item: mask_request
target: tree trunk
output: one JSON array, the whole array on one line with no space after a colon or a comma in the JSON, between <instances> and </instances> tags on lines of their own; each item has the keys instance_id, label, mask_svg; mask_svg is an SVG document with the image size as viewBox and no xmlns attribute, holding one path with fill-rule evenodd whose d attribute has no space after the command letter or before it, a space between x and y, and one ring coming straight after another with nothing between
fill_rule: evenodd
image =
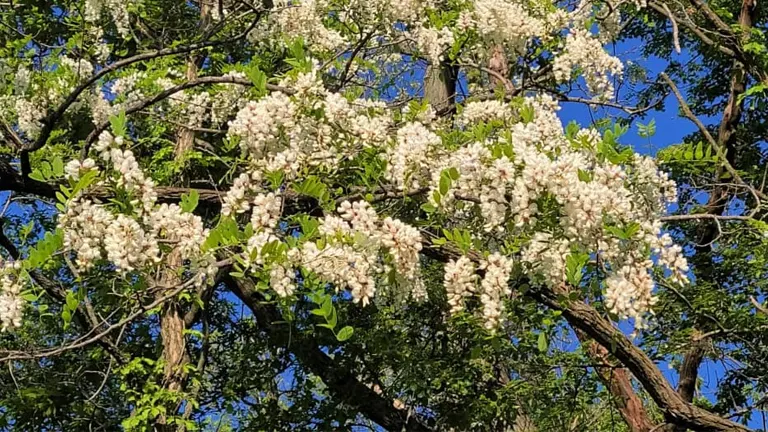
<instances>
[{"instance_id":1,"label":"tree trunk","mask_svg":"<svg viewBox=\"0 0 768 432\"><path fill-rule=\"evenodd\" d=\"M429 65L425 74L424 83L424 97L430 104L435 111L440 114L452 114L456 112L455 102L456 82L457 70L452 66L444 62L439 65Z\"/></svg>"}]
</instances>

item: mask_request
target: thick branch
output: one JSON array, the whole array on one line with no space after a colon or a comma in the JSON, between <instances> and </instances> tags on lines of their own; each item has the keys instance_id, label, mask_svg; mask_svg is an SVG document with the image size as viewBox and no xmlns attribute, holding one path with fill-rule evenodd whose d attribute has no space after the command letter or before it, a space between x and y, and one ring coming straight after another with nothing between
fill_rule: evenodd
<instances>
[{"instance_id":1,"label":"thick branch","mask_svg":"<svg viewBox=\"0 0 768 432\"><path fill-rule=\"evenodd\" d=\"M654 426L641 400L636 393L632 385L629 372L623 367L610 367L611 363L608 350L601 345L590 340L583 331L576 329L576 334L583 346L586 345L586 353L596 365L604 365L595 368L601 380L613 397L616 407L629 428L630 432L650 432Z\"/></svg>"},{"instance_id":2,"label":"thick branch","mask_svg":"<svg viewBox=\"0 0 768 432\"><path fill-rule=\"evenodd\" d=\"M397 407L395 401L389 400L360 381L352 374L323 352L313 339L299 332L292 332L287 325L275 324L284 321L278 310L272 305L265 303L253 284L247 279L225 278L225 282L233 292L252 312L262 328L268 332L271 343L290 350L304 367L322 379L336 399L354 407L360 412L387 430L400 432L401 431L426 432L432 430L420 421L417 416L411 415L405 410Z\"/></svg>"},{"instance_id":3,"label":"thick branch","mask_svg":"<svg viewBox=\"0 0 768 432\"><path fill-rule=\"evenodd\" d=\"M543 304L555 310L560 310L571 325L580 330L603 346L612 350L612 354L625 366L629 369L664 413L668 422L698 431L750 431L747 427L723 418L688 403L673 389L651 359L591 306L581 301L571 301L564 305L559 302L554 290L542 289L540 290L529 290L528 294Z\"/></svg>"},{"instance_id":4,"label":"thick branch","mask_svg":"<svg viewBox=\"0 0 768 432\"><path fill-rule=\"evenodd\" d=\"M693 341L687 353L685 354L683 362L680 368L679 375L678 392L685 401L692 402L695 392L696 384L698 376L698 369L702 362L706 351L707 341L704 339L699 339L694 335Z\"/></svg>"}]
</instances>

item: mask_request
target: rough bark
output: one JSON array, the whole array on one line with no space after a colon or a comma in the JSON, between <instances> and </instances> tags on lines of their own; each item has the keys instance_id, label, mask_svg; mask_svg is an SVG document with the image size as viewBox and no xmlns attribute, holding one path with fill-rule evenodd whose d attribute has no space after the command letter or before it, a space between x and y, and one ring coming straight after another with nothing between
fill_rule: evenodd
<instances>
[{"instance_id":1,"label":"rough bark","mask_svg":"<svg viewBox=\"0 0 768 432\"><path fill-rule=\"evenodd\" d=\"M749 428L699 408L685 401L671 386L661 372L647 355L591 306L581 301L570 301L561 305L556 290L543 289L530 290L526 293L543 304L553 309L562 311L562 315L570 324L607 349L631 372L658 406L664 413L668 423L702 432L717 431L749 431Z\"/></svg>"},{"instance_id":2,"label":"rough bark","mask_svg":"<svg viewBox=\"0 0 768 432\"><path fill-rule=\"evenodd\" d=\"M424 98L428 101L435 111L443 115L451 114L455 112L455 100L457 69L454 67L444 62L438 65L429 65L425 74L424 83Z\"/></svg>"},{"instance_id":3,"label":"rough bark","mask_svg":"<svg viewBox=\"0 0 768 432\"><path fill-rule=\"evenodd\" d=\"M164 365L163 387L170 392L180 393L184 391L188 375L186 370L190 360L186 347L185 332L185 313L178 301L172 300L163 305L160 315L160 332L163 346L162 357ZM168 255L165 268L162 277L162 281L165 286L176 286L182 282L179 272L183 265L179 250L173 250ZM188 128L182 127L177 131L177 138L174 150L175 161L180 161L193 146L195 137L194 131ZM203 34L210 25L211 4L203 0L200 4L200 19L198 27ZM186 78L191 81L198 77L198 62L200 57L191 54L187 60ZM185 430L183 423L176 426L166 425L164 416L160 416L157 422L161 431L170 431L174 429L180 432ZM168 412L176 414L181 404L180 400L172 406L168 407Z\"/></svg>"},{"instance_id":4,"label":"rough bark","mask_svg":"<svg viewBox=\"0 0 768 432\"><path fill-rule=\"evenodd\" d=\"M607 349L601 345L590 340L583 331L576 329L577 336L582 344L586 348L585 352L596 365L595 369L600 379L612 395L614 404L631 432L648 432L653 430L654 426L640 398L632 385L630 373L625 368L613 364Z\"/></svg>"},{"instance_id":5,"label":"rough bark","mask_svg":"<svg viewBox=\"0 0 768 432\"><path fill-rule=\"evenodd\" d=\"M488 69L493 71L503 77L507 78L509 71L508 61L506 55L504 47L502 44L495 44L491 50L491 55L488 64ZM513 94L515 90L511 83L508 79L504 81L491 74L490 77L491 91L500 88L506 93Z\"/></svg>"},{"instance_id":6,"label":"rough bark","mask_svg":"<svg viewBox=\"0 0 768 432\"><path fill-rule=\"evenodd\" d=\"M162 386L165 390L172 392L183 392L187 378L186 367L190 362L186 347L186 342L184 333L185 325L183 313L179 304L176 300L171 300L164 303L159 314L160 334L162 345L161 359L164 366ZM178 274L178 270L182 264L178 251L172 251L166 259L166 266L161 277L161 283L165 286L174 287L182 282ZM169 423L167 417L176 414L180 403L175 402L166 407L166 413L159 415L155 421L155 426L158 431L167 432L173 431L177 427ZM163 291L157 293L158 299L167 293ZM179 426L179 430L184 430L183 426Z\"/></svg>"},{"instance_id":7,"label":"rough bark","mask_svg":"<svg viewBox=\"0 0 768 432\"><path fill-rule=\"evenodd\" d=\"M728 98L718 129L717 142L725 152L729 162L734 166L737 148L736 130L741 120L744 105L744 101L740 99L746 90L747 72L745 65L738 60L733 60ZM706 207L708 213L721 215L726 209L730 196L728 186L719 185L714 188L709 197ZM739 24L744 35L748 35L753 25L757 13L756 0L743 0L739 15ZM719 234L716 224L712 222L702 222L699 231L699 242L698 251L706 251L716 239ZM726 172L721 167L716 174L716 180L720 180ZM746 36L742 36L742 42L746 41Z\"/></svg>"},{"instance_id":8,"label":"rough bark","mask_svg":"<svg viewBox=\"0 0 768 432\"><path fill-rule=\"evenodd\" d=\"M694 336L692 343L687 353L685 354L684 359L679 371L679 375L678 392L683 399L688 402L692 402L695 394L696 384L698 377L698 369L703 361L707 345L707 341L698 339Z\"/></svg>"}]
</instances>

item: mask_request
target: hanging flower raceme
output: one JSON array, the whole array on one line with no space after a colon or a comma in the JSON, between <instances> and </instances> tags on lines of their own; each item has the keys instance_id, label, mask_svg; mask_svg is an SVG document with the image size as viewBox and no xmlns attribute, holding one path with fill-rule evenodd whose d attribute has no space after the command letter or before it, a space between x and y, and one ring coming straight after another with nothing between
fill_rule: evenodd
<instances>
[{"instance_id":1,"label":"hanging flower raceme","mask_svg":"<svg viewBox=\"0 0 768 432\"><path fill-rule=\"evenodd\" d=\"M557 106L547 97L526 98L517 114L477 115L478 124L495 127L484 142L472 142L432 159L420 152L421 166L432 166L430 196L431 204L445 217L468 223L467 218L482 224L490 237L529 238L523 245L521 259L525 273L535 281L556 287L580 278L567 278L568 255L594 255L605 274L606 302L609 308L623 318L634 318L636 325L643 326L643 317L654 305L652 267L659 266L670 272L671 282L686 283L688 267L681 248L673 243L668 234L662 234L658 220L675 198L675 184L648 158L635 155L627 150L619 152L594 130L582 130L566 135L556 115ZM445 285L453 311L461 310L463 297L472 285L456 283L457 263L447 265ZM487 322L497 322L495 290L484 296ZM416 184L427 181L425 173L421 178L409 178ZM394 186L407 190L401 180L393 179ZM504 123L492 123L502 115L507 118ZM474 126L465 120L463 128Z\"/></svg>"},{"instance_id":2,"label":"hanging flower raceme","mask_svg":"<svg viewBox=\"0 0 768 432\"><path fill-rule=\"evenodd\" d=\"M99 171L94 160L72 161L66 165L66 176L73 184L84 178L85 174L92 172L97 174L83 190L79 190L66 204L65 211L59 216L58 225L63 234L64 251L73 253L75 265L80 272L91 271L98 263L110 263L118 273L140 272L152 268L169 265L178 266L178 262L164 262L174 252L186 263L196 284L210 282L215 270L215 257L202 249L209 232L204 226L200 217L183 211L178 205L158 204L154 182L145 176L132 152L121 148L125 140L121 137L114 137L108 132L103 132L94 148L106 168L103 172ZM124 207L103 204L88 198L89 188L95 186L114 188L129 197ZM168 250L162 251L161 244L168 245Z\"/></svg>"},{"instance_id":3,"label":"hanging flower raceme","mask_svg":"<svg viewBox=\"0 0 768 432\"><path fill-rule=\"evenodd\" d=\"M6 331L10 328L21 326L23 317L22 313L25 302L21 295L23 287L19 274L23 264L19 261L5 261L0 257L0 330Z\"/></svg>"}]
</instances>

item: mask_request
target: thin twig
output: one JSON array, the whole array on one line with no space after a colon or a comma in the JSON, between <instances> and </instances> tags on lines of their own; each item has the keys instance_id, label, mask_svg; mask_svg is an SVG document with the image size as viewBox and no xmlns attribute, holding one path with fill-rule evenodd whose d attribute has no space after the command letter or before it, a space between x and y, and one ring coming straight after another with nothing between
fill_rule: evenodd
<instances>
[{"instance_id":1,"label":"thin twig","mask_svg":"<svg viewBox=\"0 0 768 432\"><path fill-rule=\"evenodd\" d=\"M678 88L666 73L661 72L660 76L668 85L677 99L684 116L693 122L715 150L719 159L722 163L727 172L731 175L734 180L748 188L750 192L754 195L759 206L760 198L765 199L766 197L764 193L755 189L743 180L736 170L727 159L725 154L720 145L711 134L703 123L694 115Z\"/></svg>"},{"instance_id":2,"label":"thin twig","mask_svg":"<svg viewBox=\"0 0 768 432\"><path fill-rule=\"evenodd\" d=\"M672 33L675 51L679 54L681 53L681 49L679 39L679 35L678 26L674 16L669 9L666 3L662 3L662 7L666 12L672 26L673 34Z\"/></svg>"}]
</instances>

